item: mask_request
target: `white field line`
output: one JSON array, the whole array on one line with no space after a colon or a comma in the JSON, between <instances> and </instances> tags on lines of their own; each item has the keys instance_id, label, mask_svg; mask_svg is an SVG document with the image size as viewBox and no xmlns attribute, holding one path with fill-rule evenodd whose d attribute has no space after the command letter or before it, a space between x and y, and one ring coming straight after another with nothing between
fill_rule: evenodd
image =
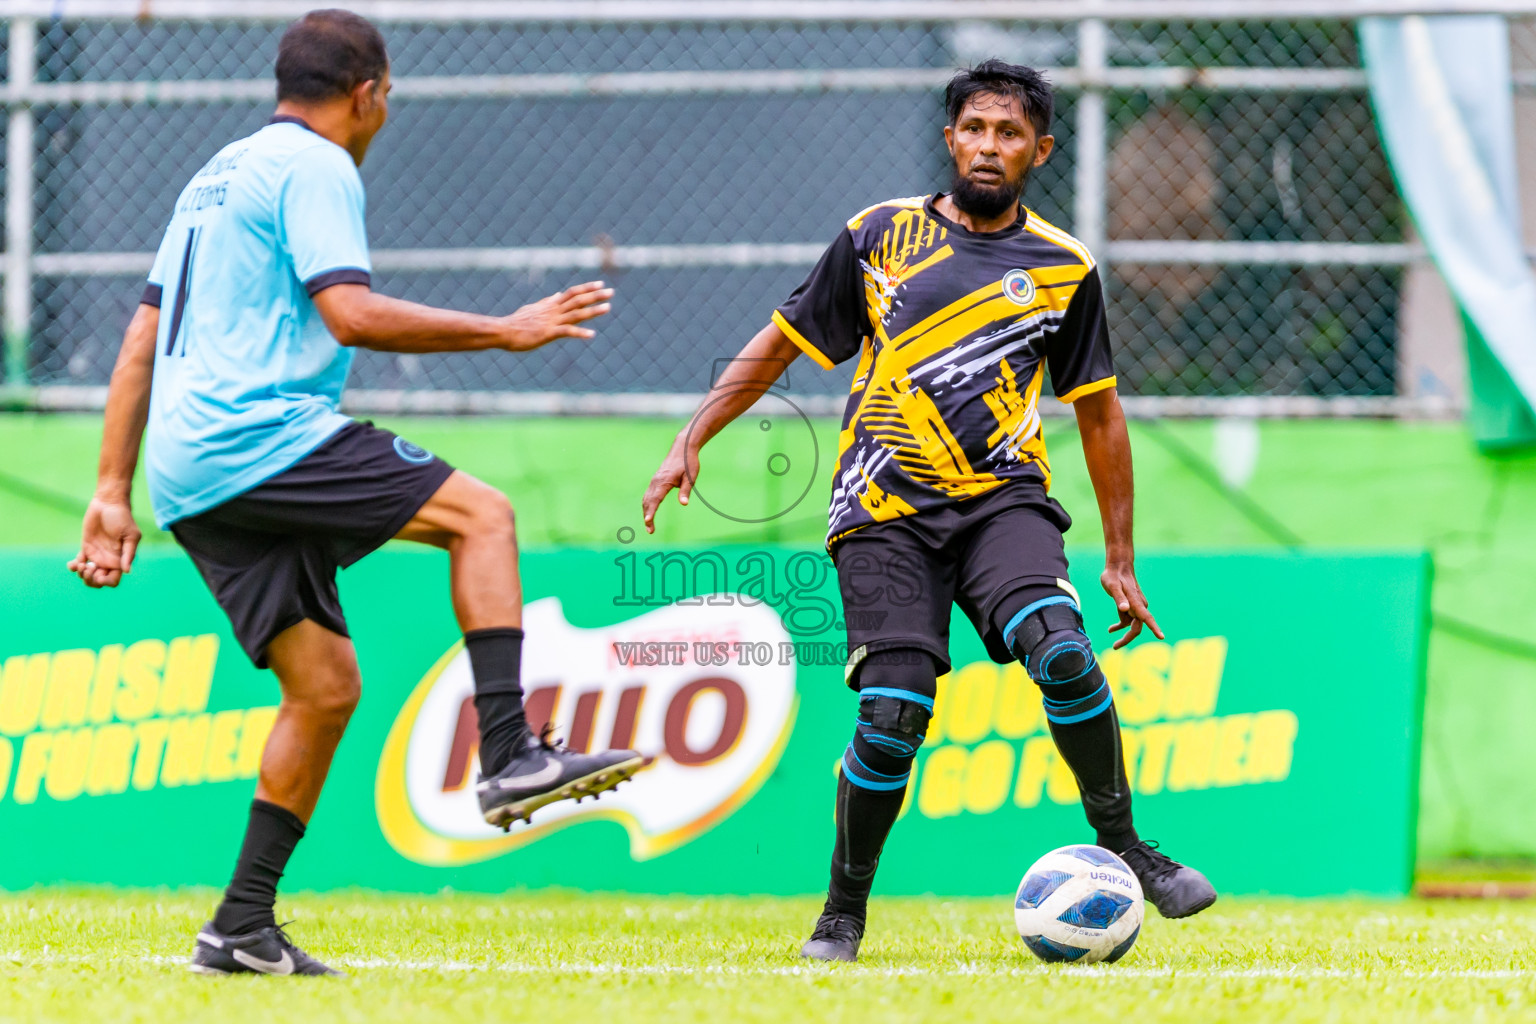
<instances>
[{"instance_id":1,"label":"white field line","mask_svg":"<svg viewBox=\"0 0 1536 1024\"><path fill-rule=\"evenodd\" d=\"M1059 976L1100 980L1174 979L1421 980L1450 979L1502 980L1536 980L1536 969L1455 969L1421 970L1391 968L1351 969L1301 967L1208 968L1029 965L1009 968L970 963L947 967L895 967L804 965L789 966L687 965L634 965L619 963L590 963L478 962L447 959L404 959L344 957L331 962L353 970L434 973L480 973L537 976L583 975L592 976L643 976L716 978L797 977L938 977L1006 978ZM42 967L81 964L101 965L100 957L48 953L36 954L0 953L0 967ZM150 955L115 958L110 962L160 966L184 966L189 960L183 956Z\"/></svg>"}]
</instances>

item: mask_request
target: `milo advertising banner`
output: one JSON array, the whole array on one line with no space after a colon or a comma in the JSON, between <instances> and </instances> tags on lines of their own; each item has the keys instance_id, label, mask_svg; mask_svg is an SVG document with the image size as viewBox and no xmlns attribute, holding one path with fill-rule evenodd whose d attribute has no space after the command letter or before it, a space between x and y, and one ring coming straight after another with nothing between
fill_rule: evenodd
<instances>
[{"instance_id":1,"label":"milo advertising banner","mask_svg":"<svg viewBox=\"0 0 1536 1024\"><path fill-rule=\"evenodd\" d=\"M555 885L601 891L806 894L823 890L830 851L836 766L852 731L857 699L842 683L846 655L835 579L822 552L780 547L728 547L709 551L571 550L524 556L527 638L523 674L529 717L580 749L635 746L654 760L634 781L600 800L553 805L506 833L483 824L475 801L476 733L471 674L449 603L446 558L438 553L385 550L341 575L341 589L363 672L364 695L285 884L293 889L482 890ZM1139 828L1231 893L1404 893L1411 882L1429 568L1424 556L1143 555L1138 571L1166 634L1111 653L1104 630L1116 617L1081 555L1078 587L1120 712ZM64 571L65 552L0 555L0 888L41 884L222 885L228 878L279 694L274 678L248 664L190 563L177 551L146 551L121 590L90 593ZM1050 742L1036 689L1018 664L995 665L958 612L952 627L952 661L876 886L882 894L1008 893L1037 855L1064 843L1090 841L1072 776ZM1319 841L1373 852L1369 858L1316 857Z\"/></svg>"}]
</instances>

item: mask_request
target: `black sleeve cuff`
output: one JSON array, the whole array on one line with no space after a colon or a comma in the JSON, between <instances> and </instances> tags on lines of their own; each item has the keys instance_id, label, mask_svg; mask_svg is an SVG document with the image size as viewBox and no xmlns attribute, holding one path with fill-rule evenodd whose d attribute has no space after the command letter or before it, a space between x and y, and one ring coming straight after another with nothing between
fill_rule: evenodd
<instances>
[{"instance_id":1,"label":"black sleeve cuff","mask_svg":"<svg viewBox=\"0 0 1536 1024\"><path fill-rule=\"evenodd\" d=\"M158 308L162 305L163 286L149 282L146 286L141 296L140 303Z\"/></svg>"},{"instance_id":2,"label":"black sleeve cuff","mask_svg":"<svg viewBox=\"0 0 1536 1024\"><path fill-rule=\"evenodd\" d=\"M369 272L358 268L342 268L321 273L305 282L306 291L312 297L327 288L341 284L359 284L371 287L371 276Z\"/></svg>"}]
</instances>

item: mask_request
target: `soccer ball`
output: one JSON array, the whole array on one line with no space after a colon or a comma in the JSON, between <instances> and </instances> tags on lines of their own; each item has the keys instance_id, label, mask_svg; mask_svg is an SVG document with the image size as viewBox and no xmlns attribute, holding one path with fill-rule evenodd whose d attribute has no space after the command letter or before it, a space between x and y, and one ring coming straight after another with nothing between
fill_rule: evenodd
<instances>
[{"instance_id":1,"label":"soccer ball","mask_svg":"<svg viewBox=\"0 0 1536 1024\"><path fill-rule=\"evenodd\" d=\"M1025 945L1042 961L1086 964L1117 961L1129 951L1138 937L1144 914L1144 899L1139 880L1124 861L1108 850L1094 845L1072 845L1049 852L1032 865L1019 886L1015 901L1015 922Z\"/></svg>"}]
</instances>

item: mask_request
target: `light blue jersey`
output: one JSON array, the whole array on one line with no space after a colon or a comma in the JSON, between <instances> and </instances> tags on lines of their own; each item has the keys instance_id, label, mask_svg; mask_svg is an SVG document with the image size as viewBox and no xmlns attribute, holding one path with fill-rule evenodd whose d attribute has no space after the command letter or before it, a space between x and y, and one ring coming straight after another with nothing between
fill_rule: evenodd
<instances>
[{"instance_id":1,"label":"light blue jersey","mask_svg":"<svg viewBox=\"0 0 1536 1024\"><path fill-rule=\"evenodd\" d=\"M294 120L277 120L253 135L224 148L202 168L181 193L149 279L144 301L161 306L147 433L146 469L156 520L161 527L221 504L294 465L350 421L337 408L354 353L330 335L311 298L321 290L339 283L369 283L371 270L365 230L365 192L350 154Z\"/></svg>"}]
</instances>

